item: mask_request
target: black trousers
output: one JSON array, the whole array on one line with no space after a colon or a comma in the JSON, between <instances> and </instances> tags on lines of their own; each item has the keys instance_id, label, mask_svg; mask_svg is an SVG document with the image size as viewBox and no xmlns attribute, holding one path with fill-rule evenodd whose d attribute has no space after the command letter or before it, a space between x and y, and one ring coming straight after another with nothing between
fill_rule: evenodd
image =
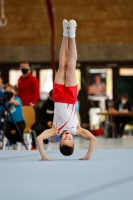
<instances>
[{"instance_id":1,"label":"black trousers","mask_svg":"<svg viewBox=\"0 0 133 200\"><path fill-rule=\"evenodd\" d=\"M47 129L48 129L50 128L42 124L38 124L36 123L30 128L36 132L36 136L38 136L44 131ZM32 144L35 148L35 140L33 136L32 139ZM48 139L44 140L44 143L47 144L48 144Z\"/></svg>"},{"instance_id":2,"label":"black trousers","mask_svg":"<svg viewBox=\"0 0 133 200\"><path fill-rule=\"evenodd\" d=\"M115 121L116 131L116 136L118 133L118 135L122 136L122 134L124 130L125 125L129 122L131 121L131 117L115 117Z\"/></svg>"},{"instance_id":3,"label":"black trousers","mask_svg":"<svg viewBox=\"0 0 133 200\"><path fill-rule=\"evenodd\" d=\"M12 122L7 122L5 135L12 144L16 144L16 142L22 142L22 140L19 133L18 132L14 123ZM19 122L16 123L19 129L22 136L23 138L23 132L25 128L25 122L23 121ZM11 131L14 130L17 132L14 134L12 134Z\"/></svg>"}]
</instances>

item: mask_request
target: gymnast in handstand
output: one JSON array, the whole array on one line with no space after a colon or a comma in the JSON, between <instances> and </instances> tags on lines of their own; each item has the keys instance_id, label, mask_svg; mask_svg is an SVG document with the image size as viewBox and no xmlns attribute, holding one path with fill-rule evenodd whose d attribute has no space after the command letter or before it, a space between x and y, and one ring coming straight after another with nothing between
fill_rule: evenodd
<instances>
[{"instance_id":1,"label":"gymnast in handstand","mask_svg":"<svg viewBox=\"0 0 133 200\"><path fill-rule=\"evenodd\" d=\"M55 103L54 116L52 128L45 130L42 134L37 137L37 145L41 155L42 160L54 160L49 158L44 151L43 141L51 137L58 135L61 137L59 145L60 151L63 155L68 156L72 154L74 150L74 142L73 135L77 136L82 137L90 141L89 144L88 150L86 154L83 158L80 158L80 160L89 160L95 147L96 139L88 130L81 128L77 117L75 111L75 105L77 94L77 83L75 70L76 66L77 54L75 38L76 34L75 35L77 25L74 19L69 21L63 19L63 37L59 57L59 68L56 74L55 79L53 91L53 98ZM68 52L68 37L70 37L70 46Z\"/></svg>"}]
</instances>

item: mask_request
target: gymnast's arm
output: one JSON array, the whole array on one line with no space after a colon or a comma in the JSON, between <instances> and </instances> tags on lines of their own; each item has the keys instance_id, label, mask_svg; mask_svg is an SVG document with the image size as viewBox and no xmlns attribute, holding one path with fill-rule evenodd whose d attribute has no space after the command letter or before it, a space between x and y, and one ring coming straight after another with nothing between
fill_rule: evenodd
<instances>
[{"instance_id":1,"label":"gymnast's arm","mask_svg":"<svg viewBox=\"0 0 133 200\"><path fill-rule=\"evenodd\" d=\"M52 159L47 157L46 153L45 153L43 144L43 140L47 139L56 135L56 133L54 125L53 124L52 128L46 130L39 135L36 140L37 141L37 145L41 155L43 161L44 160L54 160Z\"/></svg>"},{"instance_id":2,"label":"gymnast's arm","mask_svg":"<svg viewBox=\"0 0 133 200\"><path fill-rule=\"evenodd\" d=\"M78 125L77 130L77 136L83 137L84 138L88 140L90 140L90 141L87 153L86 154L84 157L79 159L80 160L89 160L95 147L96 139L97 138L93 135L92 134L92 133L85 129L80 127L80 125Z\"/></svg>"}]
</instances>

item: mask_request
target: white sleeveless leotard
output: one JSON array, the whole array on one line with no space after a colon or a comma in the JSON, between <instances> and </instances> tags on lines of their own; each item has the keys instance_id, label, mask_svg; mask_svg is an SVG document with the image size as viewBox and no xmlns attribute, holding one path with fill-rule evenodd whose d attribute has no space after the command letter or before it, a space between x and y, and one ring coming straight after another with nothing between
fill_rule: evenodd
<instances>
[{"instance_id":1,"label":"white sleeveless leotard","mask_svg":"<svg viewBox=\"0 0 133 200\"><path fill-rule=\"evenodd\" d=\"M53 123L56 129L56 131L57 135L61 135L61 134L64 130L68 130L69 131L74 135L76 135L76 132L77 126L79 123L75 110L75 105L66 103L55 102L54 105L55 106L54 111L54 116Z\"/></svg>"}]
</instances>

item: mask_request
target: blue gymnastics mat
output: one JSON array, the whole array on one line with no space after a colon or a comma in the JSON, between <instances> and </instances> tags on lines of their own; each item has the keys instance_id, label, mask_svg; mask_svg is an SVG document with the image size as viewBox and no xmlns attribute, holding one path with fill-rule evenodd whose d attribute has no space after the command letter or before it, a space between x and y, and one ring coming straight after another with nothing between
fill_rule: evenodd
<instances>
[{"instance_id":1,"label":"blue gymnastics mat","mask_svg":"<svg viewBox=\"0 0 133 200\"><path fill-rule=\"evenodd\" d=\"M75 150L74 154L70 157L66 157L62 156L58 150L52 150L46 151L49 157L54 158L54 161L39 161L40 155L38 151L25 151L27 150L19 151L0 151L0 200L10 200L8 199L18 200L85 200L133 200L133 149L96 149L93 154L91 160L87 161L80 161L77 159L84 156L87 150Z\"/></svg>"}]
</instances>

